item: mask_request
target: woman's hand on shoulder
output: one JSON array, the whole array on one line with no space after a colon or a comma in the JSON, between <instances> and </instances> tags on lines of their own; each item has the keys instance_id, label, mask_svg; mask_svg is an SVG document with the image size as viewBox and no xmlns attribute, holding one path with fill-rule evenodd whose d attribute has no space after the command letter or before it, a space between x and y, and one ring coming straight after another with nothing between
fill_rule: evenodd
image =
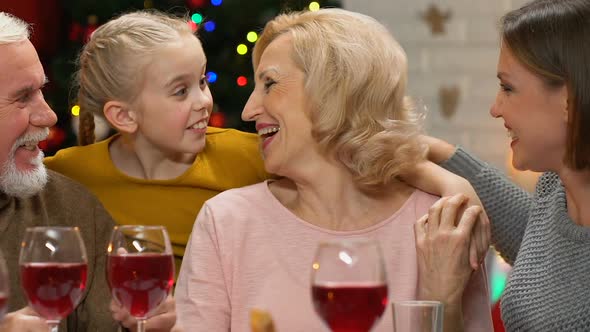
<instances>
[{"instance_id":1,"label":"woman's hand on shoulder","mask_svg":"<svg viewBox=\"0 0 590 332\"><path fill-rule=\"evenodd\" d=\"M447 197L458 195L463 196L466 200L462 207L458 211L458 213L464 213L467 208L475 206L480 207L481 211L475 224L473 227L472 236L470 243L469 257L469 261L473 270L478 269L485 259L491 242L491 231L490 222L482 203L476 193L474 189L468 181L462 178L458 177L454 181L450 182L443 190L442 196Z\"/></svg>"},{"instance_id":2,"label":"woman's hand on shoulder","mask_svg":"<svg viewBox=\"0 0 590 332\"><path fill-rule=\"evenodd\" d=\"M440 301L448 305L460 305L463 292L469 280L474 269L470 262L471 248L474 244L487 248L489 244L488 236L489 232L489 223L480 218L483 210L480 206L474 205L467 207L468 199L465 195L460 194L450 197L444 197L439 200L429 209L429 213L417 221L414 228L415 232L419 279L419 298ZM474 226L481 223L479 230ZM477 234L478 230L482 234Z\"/></svg>"}]
</instances>

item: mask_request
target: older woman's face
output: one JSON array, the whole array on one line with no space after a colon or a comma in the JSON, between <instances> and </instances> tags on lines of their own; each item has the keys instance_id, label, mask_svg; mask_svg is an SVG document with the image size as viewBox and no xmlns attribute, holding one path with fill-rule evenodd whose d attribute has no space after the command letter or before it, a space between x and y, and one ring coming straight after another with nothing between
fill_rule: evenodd
<instances>
[{"instance_id":1,"label":"older woman's face","mask_svg":"<svg viewBox=\"0 0 590 332\"><path fill-rule=\"evenodd\" d=\"M567 90L565 86L561 88L550 88L537 76L530 71L514 57L509 48L502 46L499 58L497 74L500 81L500 88L490 112L493 117L502 118L511 139L510 145L513 151L513 166L519 170L548 171L558 171L563 165L562 161L565 153L567 121Z\"/></svg>"},{"instance_id":2,"label":"older woman's face","mask_svg":"<svg viewBox=\"0 0 590 332\"><path fill-rule=\"evenodd\" d=\"M309 118L309 103L304 88L304 72L300 70L292 59L292 44L290 35L282 35L275 40L264 50L255 75L256 86L242 112L242 120L247 121L256 121L256 128L261 140L261 148L267 171L279 175L290 176L306 167L313 158L318 156L317 145L311 136L311 122Z\"/></svg>"}]
</instances>

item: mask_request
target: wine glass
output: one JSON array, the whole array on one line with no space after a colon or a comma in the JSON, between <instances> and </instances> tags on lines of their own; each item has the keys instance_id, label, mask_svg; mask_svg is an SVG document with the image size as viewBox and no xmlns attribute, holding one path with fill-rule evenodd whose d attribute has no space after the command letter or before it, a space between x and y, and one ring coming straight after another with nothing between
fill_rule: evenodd
<instances>
[{"instance_id":1,"label":"wine glass","mask_svg":"<svg viewBox=\"0 0 590 332\"><path fill-rule=\"evenodd\" d=\"M5 261L1 252L0 253L0 320L1 322L7 310L9 291L9 281L8 272L6 266Z\"/></svg>"},{"instance_id":2,"label":"wine glass","mask_svg":"<svg viewBox=\"0 0 590 332\"><path fill-rule=\"evenodd\" d=\"M21 245L19 261L20 269L21 284L28 300L29 306L35 310L41 317L45 318L52 332L57 332L60 321L71 313L77 306L85 291L87 278L87 257L86 250L79 231L78 227L34 227L26 229L25 235Z\"/></svg>"},{"instance_id":3,"label":"wine glass","mask_svg":"<svg viewBox=\"0 0 590 332\"><path fill-rule=\"evenodd\" d=\"M368 332L381 317L386 308L388 300L388 289L385 269L379 244L372 240L359 238L321 242L318 246L312 266L311 292L315 311L329 328L334 332Z\"/></svg>"},{"instance_id":4,"label":"wine glass","mask_svg":"<svg viewBox=\"0 0 590 332\"><path fill-rule=\"evenodd\" d=\"M138 321L137 332L145 332L145 319L168 297L174 281L174 260L167 229L163 226L145 226L125 225L114 227L108 248L107 267L107 277L111 290L113 298L131 314Z\"/></svg>"}]
</instances>

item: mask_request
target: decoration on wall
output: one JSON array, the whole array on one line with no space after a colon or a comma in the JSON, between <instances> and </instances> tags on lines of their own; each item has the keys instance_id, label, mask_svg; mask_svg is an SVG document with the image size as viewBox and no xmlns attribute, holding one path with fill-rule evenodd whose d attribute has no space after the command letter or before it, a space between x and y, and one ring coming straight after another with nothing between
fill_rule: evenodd
<instances>
[{"instance_id":1,"label":"decoration on wall","mask_svg":"<svg viewBox=\"0 0 590 332\"><path fill-rule=\"evenodd\" d=\"M451 18L452 14L450 10L444 12L440 10L436 4L431 4L428 8L422 15L422 19L428 23L430 27L432 35L445 34L445 23Z\"/></svg>"},{"instance_id":2,"label":"decoration on wall","mask_svg":"<svg viewBox=\"0 0 590 332\"><path fill-rule=\"evenodd\" d=\"M442 115L449 120L456 112L459 101L460 95L460 91L459 87L455 85L450 87L444 86L439 89L439 104Z\"/></svg>"}]
</instances>

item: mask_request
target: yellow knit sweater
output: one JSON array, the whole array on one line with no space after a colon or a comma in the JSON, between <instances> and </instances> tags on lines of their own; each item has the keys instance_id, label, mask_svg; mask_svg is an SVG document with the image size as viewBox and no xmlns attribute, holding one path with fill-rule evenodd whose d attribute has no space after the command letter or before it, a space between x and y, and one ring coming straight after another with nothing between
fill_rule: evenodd
<instances>
[{"instance_id":1,"label":"yellow knit sweater","mask_svg":"<svg viewBox=\"0 0 590 332\"><path fill-rule=\"evenodd\" d=\"M45 163L48 168L63 174L83 184L96 195L118 224L137 225L165 225L170 235L178 269L191 231L198 212L206 200L225 190L261 182L267 178L258 148L258 135L233 130L209 127L206 136L206 147L196 158L192 166L182 175L174 179L166 180L149 180L129 177L118 170L111 160L108 149L110 143L116 136L91 145L73 147L61 150L55 156L45 158Z\"/></svg>"}]
</instances>

